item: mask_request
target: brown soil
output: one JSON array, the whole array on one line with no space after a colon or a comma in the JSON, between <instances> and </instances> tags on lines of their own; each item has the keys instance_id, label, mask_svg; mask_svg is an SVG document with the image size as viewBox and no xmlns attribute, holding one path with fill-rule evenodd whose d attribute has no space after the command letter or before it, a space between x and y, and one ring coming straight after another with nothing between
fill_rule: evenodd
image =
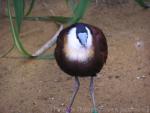
<instances>
[{"instance_id":1,"label":"brown soil","mask_svg":"<svg viewBox=\"0 0 150 113\"><path fill-rule=\"evenodd\" d=\"M101 113L150 113L150 42L150 10L145 10L132 1L125 4L110 6L92 3L86 15L82 21L97 26L103 30L107 38L109 49L109 57L105 66L95 79L95 92L98 109L102 111ZM73 79L69 76L61 71L54 60L24 60L15 48L7 57L0 59L0 113L65 113L65 109L72 93ZM22 40L26 48L31 52L33 52L39 48L56 32L57 26L51 22L33 22L25 21L22 27ZM91 103L88 87L89 85L89 78L81 78L81 86L73 107L73 113L90 113ZM66 6L64 0L47 1L46 4L49 7L44 6L38 1L33 11L32 15L51 15L52 11L56 15L70 15L69 9ZM8 20L5 18L0 20L3 24L3 29L0 27L0 54L2 54L12 47L12 40L11 35L8 29L9 25ZM49 50L52 54L54 48Z\"/></svg>"}]
</instances>

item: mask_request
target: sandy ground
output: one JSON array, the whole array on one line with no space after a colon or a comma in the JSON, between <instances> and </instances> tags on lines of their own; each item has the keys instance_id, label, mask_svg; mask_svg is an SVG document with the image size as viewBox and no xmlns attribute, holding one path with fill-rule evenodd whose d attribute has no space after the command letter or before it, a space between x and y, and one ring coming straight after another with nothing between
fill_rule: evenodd
<instances>
[{"instance_id":1,"label":"sandy ground","mask_svg":"<svg viewBox=\"0 0 150 113\"><path fill-rule=\"evenodd\" d=\"M150 113L150 10L144 10L132 1L125 4L109 6L92 3L85 16L82 21L95 25L103 30L107 38L109 49L109 54L107 63L95 79L95 91L97 107L101 113ZM0 59L0 113L64 113L68 102L72 93L72 88L74 80L69 76L61 71L54 60L26 60L21 58L21 56L15 48L7 57ZM24 45L28 51L33 52L39 48L57 31L57 27L54 23L48 22L24 22L21 35ZM92 106L88 88L89 84L89 78L81 78L81 86L73 107L73 113L91 113L91 108ZM32 14L37 15L70 15L69 10L63 0L47 1L46 3L47 7L38 2L36 4ZM0 20L3 24L0 29L0 54L2 54L12 46L12 40L8 25L9 25L8 20L4 18ZM54 48L51 48L48 53L53 53Z\"/></svg>"}]
</instances>

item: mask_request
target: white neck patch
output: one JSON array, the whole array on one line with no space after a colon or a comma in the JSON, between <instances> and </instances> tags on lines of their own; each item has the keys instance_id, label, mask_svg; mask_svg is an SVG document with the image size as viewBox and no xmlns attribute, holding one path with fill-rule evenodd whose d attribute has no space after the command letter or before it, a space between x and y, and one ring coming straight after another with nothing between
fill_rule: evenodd
<instances>
[{"instance_id":1,"label":"white neck patch","mask_svg":"<svg viewBox=\"0 0 150 113\"><path fill-rule=\"evenodd\" d=\"M69 47L77 48L82 47L82 46L76 36L76 28L75 27L71 29L68 34L68 43ZM87 48L92 46L92 36L90 31L86 26L86 28L88 35L87 44Z\"/></svg>"},{"instance_id":2,"label":"white neck patch","mask_svg":"<svg viewBox=\"0 0 150 113\"><path fill-rule=\"evenodd\" d=\"M76 36L76 28L74 28L76 27L72 28L69 32L67 36L67 42L64 49L65 54L68 59L72 61L79 61L84 62L88 60L92 55L93 57L94 50L93 52L92 40L92 36L90 31L86 26L86 28L88 35L87 43L86 47L83 47L79 41Z\"/></svg>"}]
</instances>

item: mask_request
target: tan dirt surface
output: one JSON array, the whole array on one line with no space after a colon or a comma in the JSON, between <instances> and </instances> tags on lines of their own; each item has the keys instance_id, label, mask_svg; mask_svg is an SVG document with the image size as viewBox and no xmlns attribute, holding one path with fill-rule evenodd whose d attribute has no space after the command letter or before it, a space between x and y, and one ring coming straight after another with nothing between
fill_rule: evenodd
<instances>
[{"instance_id":1,"label":"tan dirt surface","mask_svg":"<svg viewBox=\"0 0 150 113\"><path fill-rule=\"evenodd\" d=\"M102 29L106 36L109 48L109 56L106 64L102 70L95 79L95 87L96 103L100 113L150 113L150 10L144 10L134 2L131 1L125 4L108 6L108 5L97 3L97 4L93 2L87 12L82 21L96 26ZM54 60L29 60L23 59L16 49L12 49L14 50L4 58L0 58L0 113L64 113L67 105L72 94L72 88L74 79L61 71ZM33 52L42 46L57 30L57 26L53 22L25 21L22 26L21 35L24 46L26 47L28 51ZM64 1L65 0L56 0L50 1L46 0L45 2L37 1L33 10L32 15L42 16L43 15L59 15L66 16L71 15ZM73 113L91 113L92 103L89 94L89 78L81 78L81 86L73 106ZM0 54L2 54L8 50L12 45L11 33L9 31L9 22L5 17L0 20L3 24L0 28ZM53 53L54 49L53 47L46 53Z\"/></svg>"}]
</instances>

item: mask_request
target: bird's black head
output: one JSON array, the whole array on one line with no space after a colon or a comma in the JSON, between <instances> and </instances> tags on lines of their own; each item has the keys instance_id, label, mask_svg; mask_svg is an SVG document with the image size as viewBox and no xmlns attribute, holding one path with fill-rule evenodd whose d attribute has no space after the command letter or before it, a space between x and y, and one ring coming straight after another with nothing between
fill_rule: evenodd
<instances>
[{"instance_id":1,"label":"bird's black head","mask_svg":"<svg viewBox=\"0 0 150 113\"><path fill-rule=\"evenodd\" d=\"M86 27L87 26L81 23L78 23L76 26L76 34L78 39L82 46L83 45L85 47L87 43L88 33Z\"/></svg>"},{"instance_id":2,"label":"bird's black head","mask_svg":"<svg viewBox=\"0 0 150 113\"><path fill-rule=\"evenodd\" d=\"M77 35L79 33L87 33L86 26L85 24L79 23L76 25L77 30L76 31Z\"/></svg>"}]
</instances>

